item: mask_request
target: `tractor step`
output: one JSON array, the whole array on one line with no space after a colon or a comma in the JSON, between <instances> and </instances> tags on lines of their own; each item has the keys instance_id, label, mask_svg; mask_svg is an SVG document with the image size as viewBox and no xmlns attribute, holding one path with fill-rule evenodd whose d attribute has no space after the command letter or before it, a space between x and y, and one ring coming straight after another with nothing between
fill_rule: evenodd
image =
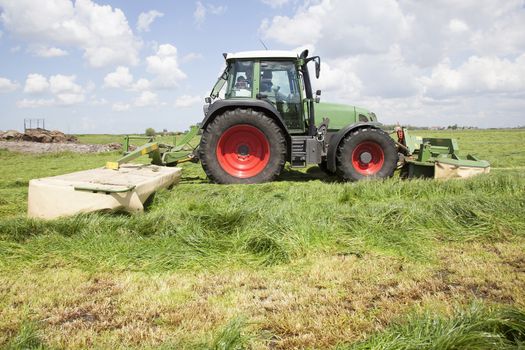
<instances>
[{"instance_id":1,"label":"tractor step","mask_svg":"<svg viewBox=\"0 0 525 350\"><path fill-rule=\"evenodd\" d=\"M307 164L319 164L321 161L322 148L322 144L315 138L311 136L292 136L291 161L291 167L306 167Z\"/></svg>"},{"instance_id":2,"label":"tractor step","mask_svg":"<svg viewBox=\"0 0 525 350\"><path fill-rule=\"evenodd\" d=\"M76 172L57 176L31 180L29 184L28 203L28 216L33 218L50 219L84 213L99 211L116 211L121 210L133 213L143 211L145 202L159 189L168 188L180 181L181 173L181 168L150 165L122 164L118 170L100 168Z\"/></svg>"}]
</instances>

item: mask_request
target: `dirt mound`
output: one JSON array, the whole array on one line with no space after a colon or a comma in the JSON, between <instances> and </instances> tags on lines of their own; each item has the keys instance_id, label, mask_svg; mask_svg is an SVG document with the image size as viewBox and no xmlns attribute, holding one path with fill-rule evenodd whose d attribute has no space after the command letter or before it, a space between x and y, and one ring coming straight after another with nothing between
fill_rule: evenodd
<instances>
[{"instance_id":1,"label":"dirt mound","mask_svg":"<svg viewBox=\"0 0 525 350\"><path fill-rule=\"evenodd\" d=\"M76 143L77 139L75 136L67 135L60 131L54 130L51 131L38 128L40 129L32 129L26 130L23 134L15 130L11 130L1 133L0 134L0 140L20 141L24 141L44 143Z\"/></svg>"},{"instance_id":2,"label":"dirt mound","mask_svg":"<svg viewBox=\"0 0 525 350\"><path fill-rule=\"evenodd\" d=\"M104 144L90 144L66 143L57 143L59 142L48 143L25 141L8 141L0 140L0 149L6 149L13 152L32 153L53 153L64 152L87 153L93 153L117 151L121 149L121 145L117 143L102 145Z\"/></svg>"},{"instance_id":3,"label":"dirt mound","mask_svg":"<svg viewBox=\"0 0 525 350\"><path fill-rule=\"evenodd\" d=\"M0 139L5 140L21 140L23 136L23 134L15 130L7 130L9 131L1 132L0 133Z\"/></svg>"}]
</instances>

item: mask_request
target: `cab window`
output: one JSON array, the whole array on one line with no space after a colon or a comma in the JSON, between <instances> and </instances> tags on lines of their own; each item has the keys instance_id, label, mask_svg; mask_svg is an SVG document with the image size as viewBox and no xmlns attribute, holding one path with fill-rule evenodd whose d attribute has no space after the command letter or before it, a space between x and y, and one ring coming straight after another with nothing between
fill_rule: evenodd
<instances>
[{"instance_id":1,"label":"cab window","mask_svg":"<svg viewBox=\"0 0 525 350\"><path fill-rule=\"evenodd\" d=\"M261 94L265 95L267 100L274 104L276 108L284 118L288 128L296 130L305 128L305 122L302 113L301 99L300 94L297 74L294 62L286 61L260 61L260 77L259 90Z\"/></svg>"},{"instance_id":2,"label":"cab window","mask_svg":"<svg viewBox=\"0 0 525 350\"><path fill-rule=\"evenodd\" d=\"M252 94L253 61L237 61L231 65L228 80L228 86L226 96L226 98L239 97L246 97L250 98Z\"/></svg>"}]
</instances>

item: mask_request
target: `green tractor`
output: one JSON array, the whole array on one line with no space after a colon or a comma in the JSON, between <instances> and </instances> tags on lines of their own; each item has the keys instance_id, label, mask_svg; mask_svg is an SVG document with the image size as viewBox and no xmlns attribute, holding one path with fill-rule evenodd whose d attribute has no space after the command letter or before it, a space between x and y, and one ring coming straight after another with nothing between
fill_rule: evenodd
<instances>
[{"instance_id":1,"label":"green tractor","mask_svg":"<svg viewBox=\"0 0 525 350\"><path fill-rule=\"evenodd\" d=\"M226 67L206 101L204 108L205 117L201 124L202 136L198 151L198 157L208 177L216 183L257 183L270 181L280 174L287 161L294 167L305 167L310 164L316 164L326 172L339 175L342 179L352 181L367 178L386 178L392 176L398 164L398 148L392 138L385 132L381 130L375 114L365 109L352 106L327 103L319 103L321 90L314 92L309 74L310 62L314 62L315 76L319 77L321 59L317 56L309 57L306 49L300 54L284 51L258 51L224 54Z\"/></svg>"},{"instance_id":2,"label":"green tractor","mask_svg":"<svg viewBox=\"0 0 525 350\"><path fill-rule=\"evenodd\" d=\"M489 163L470 155L465 159L459 158L457 142L453 139L413 137L404 128L396 127L397 141L381 129L375 114L365 109L348 105L320 103L321 90L313 91L309 70L313 66L317 79L320 73L320 58L316 56L309 57L307 49L299 55L286 51L256 51L225 54L226 67L213 88L204 108L205 116L200 126L202 135L199 146L188 156L180 158L179 153L197 133L198 129L194 128L187 133L178 146L162 144L151 139L144 145L132 152L128 152L130 137L126 137L124 145L125 155L115 162L108 162L105 167L116 170L122 164L147 153L155 165L174 166L186 161L201 162L205 172L212 181L219 183L257 183L271 181L281 173L286 162L290 163L292 167L305 167L311 164L316 164L327 173L338 175L342 180L353 181L371 178L389 178L399 166L402 176L443 178L468 177L490 171Z\"/></svg>"}]
</instances>

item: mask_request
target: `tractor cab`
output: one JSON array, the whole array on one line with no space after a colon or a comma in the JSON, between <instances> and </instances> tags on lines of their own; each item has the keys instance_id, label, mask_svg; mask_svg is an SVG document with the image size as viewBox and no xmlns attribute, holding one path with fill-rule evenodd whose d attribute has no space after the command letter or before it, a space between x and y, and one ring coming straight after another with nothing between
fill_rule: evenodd
<instances>
[{"instance_id":1,"label":"tractor cab","mask_svg":"<svg viewBox=\"0 0 525 350\"><path fill-rule=\"evenodd\" d=\"M235 100L246 101L252 99L264 101L270 104L278 111L290 133L297 134L305 133L308 128L308 108L305 98L307 94L304 76L306 64L296 53L285 51L252 51L233 54L225 54L227 66L214 87L210 96L212 99L221 98L228 100Z\"/></svg>"}]
</instances>

